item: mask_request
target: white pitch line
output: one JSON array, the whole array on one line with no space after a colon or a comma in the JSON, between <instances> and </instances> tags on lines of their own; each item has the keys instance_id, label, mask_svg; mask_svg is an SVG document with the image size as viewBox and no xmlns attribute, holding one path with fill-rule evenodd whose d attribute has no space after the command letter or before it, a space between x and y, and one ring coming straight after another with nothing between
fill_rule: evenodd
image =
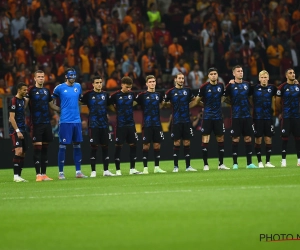
<instances>
[{"instance_id":1,"label":"white pitch line","mask_svg":"<svg viewBox=\"0 0 300 250\"><path fill-rule=\"evenodd\" d=\"M68 198L85 197L106 196L114 196L135 195L155 194L172 193L180 193L193 192L214 191L218 191L237 190L264 189L285 188L295 188L300 186L298 185L279 185L281 186L275 185L277 186L255 186L229 187L211 188L197 189L193 190L189 189L185 190L174 190L154 191L132 192L128 192L102 193L84 194L62 195L37 196L32 196L24 197L26 196L12 197L2 197L1 200L16 200L37 199L49 199Z\"/></svg>"}]
</instances>

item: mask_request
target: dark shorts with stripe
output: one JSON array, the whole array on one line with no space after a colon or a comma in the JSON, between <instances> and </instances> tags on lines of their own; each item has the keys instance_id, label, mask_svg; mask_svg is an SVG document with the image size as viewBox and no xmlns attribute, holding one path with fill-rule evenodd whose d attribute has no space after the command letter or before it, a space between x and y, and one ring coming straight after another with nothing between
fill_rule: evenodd
<instances>
[{"instance_id":1,"label":"dark shorts with stripe","mask_svg":"<svg viewBox=\"0 0 300 250\"><path fill-rule=\"evenodd\" d=\"M13 147L12 151L16 150L15 149L20 147L23 148L23 153L24 153L28 150L29 140L29 136L27 132L21 132L23 135L24 139L22 139L18 138L17 134L15 131L12 135L11 133L10 135L12 142L12 149Z\"/></svg>"},{"instance_id":2,"label":"dark shorts with stripe","mask_svg":"<svg viewBox=\"0 0 300 250\"><path fill-rule=\"evenodd\" d=\"M138 135L137 135L135 126L125 126L123 127L117 127L116 130L116 138L115 140L117 145L122 145L126 142L128 144L136 144L136 143L138 140Z\"/></svg>"},{"instance_id":3,"label":"dark shorts with stripe","mask_svg":"<svg viewBox=\"0 0 300 250\"><path fill-rule=\"evenodd\" d=\"M231 131L230 133L232 137L239 137L240 135L245 136L251 136L253 135L254 127L252 120L252 118L232 118L232 122Z\"/></svg>"},{"instance_id":4,"label":"dark shorts with stripe","mask_svg":"<svg viewBox=\"0 0 300 250\"><path fill-rule=\"evenodd\" d=\"M90 144L95 145L108 145L111 140L111 135L109 132L108 128L89 128L89 132Z\"/></svg>"},{"instance_id":5,"label":"dark shorts with stripe","mask_svg":"<svg viewBox=\"0 0 300 250\"><path fill-rule=\"evenodd\" d=\"M184 140L190 140L190 139L194 134L193 135L193 130L191 124L192 123L179 123L177 124L173 124L172 128L172 132L171 135L172 139L176 141L177 140L183 139Z\"/></svg>"},{"instance_id":6,"label":"dark shorts with stripe","mask_svg":"<svg viewBox=\"0 0 300 250\"><path fill-rule=\"evenodd\" d=\"M262 136L270 137L274 136L275 132L273 122L271 119L266 120L260 119L255 119L254 121L253 119L254 125L254 137L264 137Z\"/></svg>"},{"instance_id":7,"label":"dark shorts with stripe","mask_svg":"<svg viewBox=\"0 0 300 250\"><path fill-rule=\"evenodd\" d=\"M224 125L223 120L217 120L207 119L203 119L201 129L202 135L210 135L213 131L216 136L220 136L224 135L225 131L225 129Z\"/></svg>"},{"instance_id":8,"label":"dark shorts with stripe","mask_svg":"<svg viewBox=\"0 0 300 250\"><path fill-rule=\"evenodd\" d=\"M33 143L38 142L51 142L53 141L53 137L51 124L34 124L32 128L31 136Z\"/></svg>"},{"instance_id":9,"label":"dark shorts with stripe","mask_svg":"<svg viewBox=\"0 0 300 250\"><path fill-rule=\"evenodd\" d=\"M150 127L144 127L143 130L143 142L144 144L153 142L156 143L161 143L162 140L164 140L164 135L161 127L159 126L152 126Z\"/></svg>"},{"instance_id":10,"label":"dark shorts with stripe","mask_svg":"<svg viewBox=\"0 0 300 250\"><path fill-rule=\"evenodd\" d=\"M300 118L283 118L281 122L281 136L283 137L287 137L291 134L293 134L294 137L300 137Z\"/></svg>"}]
</instances>

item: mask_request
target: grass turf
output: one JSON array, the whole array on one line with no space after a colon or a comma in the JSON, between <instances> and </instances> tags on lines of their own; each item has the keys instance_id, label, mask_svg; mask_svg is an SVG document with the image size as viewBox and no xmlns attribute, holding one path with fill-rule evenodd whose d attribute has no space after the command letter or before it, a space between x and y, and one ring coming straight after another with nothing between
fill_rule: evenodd
<instances>
[{"instance_id":1,"label":"grass turf","mask_svg":"<svg viewBox=\"0 0 300 250\"><path fill-rule=\"evenodd\" d=\"M35 182L34 169L24 169L22 177L30 181L26 183L13 183L12 170L0 170L0 249L18 250L53 249L201 249L300 249L300 241L270 242L260 242L260 234L300 234L298 213L299 209L300 186L299 182L300 168L296 166L296 156L289 155L287 159L287 168L280 168L280 156L273 156L272 161L277 167L273 169L245 169L245 158L239 158L239 170L217 171L217 159L209 159L211 170L206 172L202 171L203 164L201 160L192 160L192 166L198 169L198 172L184 172L184 162L180 161L180 173L172 173L173 161L161 162L161 168L169 172L165 174L153 174L153 167L149 167L150 175L128 176L129 164L121 163L122 177L102 177L102 166L98 165L98 178L76 179L74 166L64 167L67 180L57 181L57 167L48 168L48 174L55 181L39 183ZM81 168L85 174L90 174L90 167L86 165ZM225 159L225 165L232 167L232 159ZM138 162L137 169L142 170L142 163ZM111 163L110 170L115 167ZM153 166L152 161L148 166Z\"/></svg>"}]
</instances>

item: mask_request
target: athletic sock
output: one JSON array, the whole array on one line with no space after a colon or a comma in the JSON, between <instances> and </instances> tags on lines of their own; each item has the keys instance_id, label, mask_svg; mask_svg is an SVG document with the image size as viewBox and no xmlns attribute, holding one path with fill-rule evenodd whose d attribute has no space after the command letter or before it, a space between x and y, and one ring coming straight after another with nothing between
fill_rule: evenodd
<instances>
[{"instance_id":1,"label":"athletic sock","mask_svg":"<svg viewBox=\"0 0 300 250\"><path fill-rule=\"evenodd\" d=\"M232 142L232 152L233 164L239 164L237 163L238 153L238 142Z\"/></svg>"},{"instance_id":2,"label":"athletic sock","mask_svg":"<svg viewBox=\"0 0 300 250\"><path fill-rule=\"evenodd\" d=\"M65 157L66 149L66 145L61 144L59 145L58 158L58 162L59 172L62 173L63 173L64 167Z\"/></svg>"},{"instance_id":3,"label":"athletic sock","mask_svg":"<svg viewBox=\"0 0 300 250\"><path fill-rule=\"evenodd\" d=\"M76 172L82 171L81 170L81 162L82 158L81 145L79 144L73 144L73 158L76 170Z\"/></svg>"},{"instance_id":4,"label":"athletic sock","mask_svg":"<svg viewBox=\"0 0 300 250\"><path fill-rule=\"evenodd\" d=\"M178 158L180 147L181 146L174 146L173 151L174 166L174 167L178 167Z\"/></svg>"},{"instance_id":5,"label":"athletic sock","mask_svg":"<svg viewBox=\"0 0 300 250\"><path fill-rule=\"evenodd\" d=\"M261 144L259 144L255 143L255 150L258 162L262 162L261 155Z\"/></svg>"},{"instance_id":6,"label":"athletic sock","mask_svg":"<svg viewBox=\"0 0 300 250\"><path fill-rule=\"evenodd\" d=\"M34 148L34 152L33 159L36 172L36 175L41 174L41 157L42 149L42 145L34 145L33 148Z\"/></svg>"},{"instance_id":7,"label":"athletic sock","mask_svg":"<svg viewBox=\"0 0 300 250\"><path fill-rule=\"evenodd\" d=\"M91 167L91 171L96 171L96 159L98 147L97 145L91 145L90 161Z\"/></svg>"},{"instance_id":8,"label":"athletic sock","mask_svg":"<svg viewBox=\"0 0 300 250\"><path fill-rule=\"evenodd\" d=\"M121 153L122 145L115 145L115 153L114 158L116 170L120 170L120 157Z\"/></svg>"},{"instance_id":9,"label":"athletic sock","mask_svg":"<svg viewBox=\"0 0 300 250\"><path fill-rule=\"evenodd\" d=\"M202 156L204 164L204 165L208 165L208 143L202 143Z\"/></svg>"},{"instance_id":10,"label":"athletic sock","mask_svg":"<svg viewBox=\"0 0 300 250\"><path fill-rule=\"evenodd\" d=\"M269 162L270 162L270 158L272 153L272 144L268 144L264 145L266 146L266 163Z\"/></svg>"},{"instance_id":11,"label":"athletic sock","mask_svg":"<svg viewBox=\"0 0 300 250\"><path fill-rule=\"evenodd\" d=\"M288 138L289 137L282 137L282 159L286 159L287 150Z\"/></svg>"},{"instance_id":12,"label":"athletic sock","mask_svg":"<svg viewBox=\"0 0 300 250\"><path fill-rule=\"evenodd\" d=\"M14 155L13 160L13 165L14 175L16 175L20 176L20 163L21 157L16 155Z\"/></svg>"},{"instance_id":13,"label":"athletic sock","mask_svg":"<svg viewBox=\"0 0 300 250\"><path fill-rule=\"evenodd\" d=\"M246 149L247 165L253 164L252 163L252 143L250 142L245 142Z\"/></svg>"},{"instance_id":14,"label":"athletic sock","mask_svg":"<svg viewBox=\"0 0 300 250\"><path fill-rule=\"evenodd\" d=\"M45 175L46 173L48 162L48 144L44 144L42 145L41 160L41 174Z\"/></svg>"},{"instance_id":15,"label":"athletic sock","mask_svg":"<svg viewBox=\"0 0 300 250\"><path fill-rule=\"evenodd\" d=\"M102 158L104 171L107 171L108 170L109 162L108 150L108 146L107 145L103 145L105 146L102 146Z\"/></svg>"},{"instance_id":16,"label":"athletic sock","mask_svg":"<svg viewBox=\"0 0 300 250\"><path fill-rule=\"evenodd\" d=\"M190 146L184 146L184 153L185 157L186 167L187 169L190 165Z\"/></svg>"},{"instance_id":17,"label":"athletic sock","mask_svg":"<svg viewBox=\"0 0 300 250\"><path fill-rule=\"evenodd\" d=\"M130 145L130 169L134 169L135 168L136 156L136 145Z\"/></svg>"},{"instance_id":18,"label":"athletic sock","mask_svg":"<svg viewBox=\"0 0 300 250\"><path fill-rule=\"evenodd\" d=\"M143 149L143 166L145 167L149 167L147 166L148 160L149 150L147 149Z\"/></svg>"},{"instance_id":19,"label":"athletic sock","mask_svg":"<svg viewBox=\"0 0 300 250\"><path fill-rule=\"evenodd\" d=\"M219 166L223 165L224 153L224 142L218 142L218 146L219 160Z\"/></svg>"},{"instance_id":20,"label":"athletic sock","mask_svg":"<svg viewBox=\"0 0 300 250\"><path fill-rule=\"evenodd\" d=\"M154 156L155 166L159 166L160 158L160 149L154 149Z\"/></svg>"}]
</instances>

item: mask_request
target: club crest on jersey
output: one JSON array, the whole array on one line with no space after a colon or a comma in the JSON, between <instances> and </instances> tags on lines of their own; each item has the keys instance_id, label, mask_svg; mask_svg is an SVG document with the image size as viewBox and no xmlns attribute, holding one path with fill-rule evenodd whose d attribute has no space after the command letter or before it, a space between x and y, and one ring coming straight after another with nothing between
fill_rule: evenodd
<instances>
[{"instance_id":1,"label":"club crest on jersey","mask_svg":"<svg viewBox=\"0 0 300 250\"><path fill-rule=\"evenodd\" d=\"M156 100L159 100L159 98L157 94L156 96Z\"/></svg>"},{"instance_id":2,"label":"club crest on jersey","mask_svg":"<svg viewBox=\"0 0 300 250\"><path fill-rule=\"evenodd\" d=\"M78 89L76 88L74 88L74 92L78 92Z\"/></svg>"},{"instance_id":3,"label":"club crest on jersey","mask_svg":"<svg viewBox=\"0 0 300 250\"><path fill-rule=\"evenodd\" d=\"M185 91L182 92L184 93L182 94L187 95L187 92Z\"/></svg>"},{"instance_id":4,"label":"club crest on jersey","mask_svg":"<svg viewBox=\"0 0 300 250\"><path fill-rule=\"evenodd\" d=\"M45 89L44 92L45 96L47 93L47 91Z\"/></svg>"},{"instance_id":5,"label":"club crest on jersey","mask_svg":"<svg viewBox=\"0 0 300 250\"><path fill-rule=\"evenodd\" d=\"M219 86L217 89L218 92L221 92L221 88Z\"/></svg>"},{"instance_id":6,"label":"club crest on jersey","mask_svg":"<svg viewBox=\"0 0 300 250\"><path fill-rule=\"evenodd\" d=\"M247 90L249 88L246 86L244 86L244 89Z\"/></svg>"},{"instance_id":7,"label":"club crest on jersey","mask_svg":"<svg viewBox=\"0 0 300 250\"><path fill-rule=\"evenodd\" d=\"M271 89L268 89L269 94L271 91Z\"/></svg>"},{"instance_id":8,"label":"club crest on jersey","mask_svg":"<svg viewBox=\"0 0 300 250\"><path fill-rule=\"evenodd\" d=\"M299 88L297 87L294 89L297 91L299 91Z\"/></svg>"},{"instance_id":9,"label":"club crest on jersey","mask_svg":"<svg viewBox=\"0 0 300 250\"><path fill-rule=\"evenodd\" d=\"M130 95L128 95L128 99L132 99L132 96Z\"/></svg>"},{"instance_id":10,"label":"club crest on jersey","mask_svg":"<svg viewBox=\"0 0 300 250\"><path fill-rule=\"evenodd\" d=\"M105 96L100 97L103 99L101 100L105 100Z\"/></svg>"}]
</instances>

